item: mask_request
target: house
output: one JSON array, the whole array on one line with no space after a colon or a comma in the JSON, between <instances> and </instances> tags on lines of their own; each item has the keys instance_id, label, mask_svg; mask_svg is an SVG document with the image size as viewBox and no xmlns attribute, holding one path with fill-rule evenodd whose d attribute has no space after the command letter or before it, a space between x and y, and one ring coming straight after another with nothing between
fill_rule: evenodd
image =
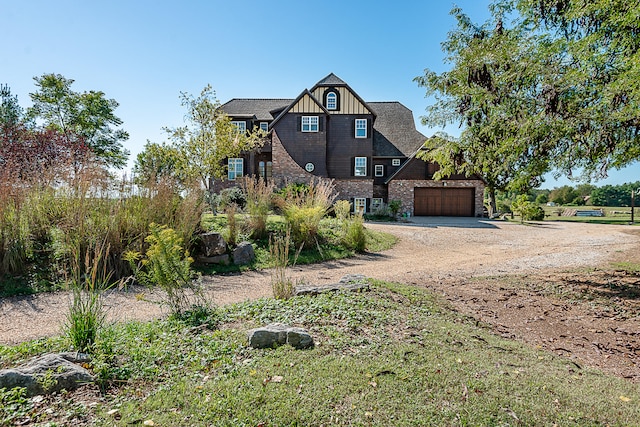
<instances>
[{"instance_id":1,"label":"house","mask_svg":"<svg viewBox=\"0 0 640 427\"><path fill-rule=\"evenodd\" d=\"M349 85L332 73L321 80L310 89L305 89L294 99L233 99L220 106L241 131L258 127L268 132L267 141L263 147L237 158L228 159L228 181L218 184L218 189L233 184L236 179L245 175L261 176L273 180L278 186L288 182L308 182L315 178L329 178L334 180L339 199L351 200L354 211L371 212L378 206L391 200L400 200L402 204L401 212L411 215L478 216L482 214L484 186L482 179L456 176L438 182L431 179L438 166L416 158L416 154L427 138L416 130L412 112L399 102L366 102Z\"/></svg>"}]
</instances>

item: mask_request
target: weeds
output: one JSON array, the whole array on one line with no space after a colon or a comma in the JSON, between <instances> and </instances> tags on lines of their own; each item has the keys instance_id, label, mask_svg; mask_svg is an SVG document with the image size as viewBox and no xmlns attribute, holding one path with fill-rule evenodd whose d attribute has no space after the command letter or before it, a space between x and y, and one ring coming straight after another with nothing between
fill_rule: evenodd
<instances>
[{"instance_id":1,"label":"weeds","mask_svg":"<svg viewBox=\"0 0 640 427\"><path fill-rule=\"evenodd\" d=\"M125 254L125 258L130 264L138 281L147 286L157 286L165 293L164 305L168 306L170 314L180 316L192 306L192 297L197 299L202 297L196 278L196 274L191 268L193 260L182 246L183 241L173 229L151 223L150 228L150 235L145 239L150 245L144 258L139 252L129 252Z\"/></svg>"},{"instance_id":2,"label":"weeds","mask_svg":"<svg viewBox=\"0 0 640 427\"><path fill-rule=\"evenodd\" d=\"M295 290L295 286L291 278L287 274L287 270L289 263L290 237L290 229L287 229L286 234L277 237L271 236L269 243L269 249L274 265L271 275L271 284L274 297L278 299L287 299L293 297Z\"/></svg>"}]
</instances>

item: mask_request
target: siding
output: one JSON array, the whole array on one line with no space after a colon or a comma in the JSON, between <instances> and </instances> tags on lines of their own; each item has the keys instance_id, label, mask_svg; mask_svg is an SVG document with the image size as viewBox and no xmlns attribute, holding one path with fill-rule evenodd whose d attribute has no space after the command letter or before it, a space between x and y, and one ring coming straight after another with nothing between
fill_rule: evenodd
<instances>
[{"instance_id":1,"label":"siding","mask_svg":"<svg viewBox=\"0 0 640 427\"><path fill-rule=\"evenodd\" d=\"M322 108L306 93L295 105L293 105L289 111L289 113L311 113L324 114Z\"/></svg>"},{"instance_id":2,"label":"siding","mask_svg":"<svg viewBox=\"0 0 640 427\"><path fill-rule=\"evenodd\" d=\"M327 177L326 158L327 153L326 142L326 137L327 133L325 130L317 132L302 132L298 130L301 114L287 114L274 126L279 138L284 148L294 161L303 169L308 162L314 163L315 168L312 175ZM325 121L320 128L327 129L327 117L320 115L320 120Z\"/></svg>"},{"instance_id":3,"label":"siding","mask_svg":"<svg viewBox=\"0 0 640 427\"><path fill-rule=\"evenodd\" d=\"M346 87L338 87L335 88L339 95L340 99L340 110L332 110L328 111L333 115L338 114L351 114L368 115L373 113L366 108L364 104L358 100L358 98ZM329 87L323 86L315 89L315 90L312 94L318 101L324 105L325 100L323 98L325 90Z\"/></svg>"},{"instance_id":4,"label":"siding","mask_svg":"<svg viewBox=\"0 0 640 427\"><path fill-rule=\"evenodd\" d=\"M328 119L329 126L327 126L327 171L330 177L340 179L353 178L354 157L367 157L367 176L370 180L373 174L372 163L373 144L371 136L371 122L372 116L360 115L333 115ZM368 138L355 138L355 118L367 118L369 127ZM361 179L359 176L354 179Z\"/></svg>"}]
</instances>

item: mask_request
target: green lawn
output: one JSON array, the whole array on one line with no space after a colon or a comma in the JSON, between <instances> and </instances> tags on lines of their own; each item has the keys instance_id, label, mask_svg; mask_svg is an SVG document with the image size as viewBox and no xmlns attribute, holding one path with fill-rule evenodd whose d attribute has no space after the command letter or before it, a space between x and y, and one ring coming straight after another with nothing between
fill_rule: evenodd
<instances>
[{"instance_id":1,"label":"green lawn","mask_svg":"<svg viewBox=\"0 0 640 427\"><path fill-rule=\"evenodd\" d=\"M631 207L605 207L583 206L552 206L541 205L545 211L545 221L564 221L605 224L628 224L631 220ZM559 216L558 212L564 209L587 210L596 210L603 209L606 216L600 217ZM635 225L640 224L640 209L636 208L635 213Z\"/></svg>"},{"instance_id":2,"label":"green lawn","mask_svg":"<svg viewBox=\"0 0 640 427\"><path fill-rule=\"evenodd\" d=\"M640 385L580 367L567 359L496 336L490 330L450 310L428 292L398 284L375 282L369 292L328 294L315 297L296 297L287 301L264 299L220 308L216 316L220 328L211 331L175 321L161 321L113 326L107 330L98 347L94 370L102 376L107 391L105 399L96 406L70 400L52 414L46 412L46 404L29 411L30 402L0 410L0 420L28 412L32 422L45 422L63 412L69 426L83 420L101 426L155 425L160 426L394 426L441 425L622 426L637 425L640 418ZM246 330L271 322L283 322L309 329L317 343L313 350L298 351L286 346L277 349L255 350L247 347ZM46 348L64 348L63 340L47 340L14 347L0 347L0 365L4 366Z\"/></svg>"}]
</instances>

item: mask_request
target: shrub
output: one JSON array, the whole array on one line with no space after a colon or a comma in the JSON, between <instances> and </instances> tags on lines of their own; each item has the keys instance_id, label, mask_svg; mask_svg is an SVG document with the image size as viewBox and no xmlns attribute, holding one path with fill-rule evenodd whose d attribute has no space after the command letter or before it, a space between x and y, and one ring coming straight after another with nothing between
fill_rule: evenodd
<instances>
[{"instance_id":1,"label":"shrub","mask_svg":"<svg viewBox=\"0 0 640 427\"><path fill-rule=\"evenodd\" d=\"M234 247L236 246L238 239L239 233L236 215L238 208L236 204L229 204L225 209L225 213L227 217L227 225L226 232L224 236L229 246Z\"/></svg>"},{"instance_id":2,"label":"shrub","mask_svg":"<svg viewBox=\"0 0 640 427\"><path fill-rule=\"evenodd\" d=\"M355 215L350 218L343 221L344 235L342 240L344 245L348 248L355 250L357 252L364 252L366 248L366 236L364 226L364 221L362 215Z\"/></svg>"},{"instance_id":3,"label":"shrub","mask_svg":"<svg viewBox=\"0 0 640 427\"><path fill-rule=\"evenodd\" d=\"M150 245L144 259L140 253L134 252L125 253L125 258L131 265L136 279L146 286L159 286L165 293L165 303L168 307L171 314L179 316L193 305L189 297L188 291L191 291L192 295L197 298L202 296L195 280L196 276L191 267L193 260L182 246L182 240L173 229L155 224L150 224L150 235L145 239Z\"/></svg>"},{"instance_id":4,"label":"shrub","mask_svg":"<svg viewBox=\"0 0 640 427\"><path fill-rule=\"evenodd\" d=\"M518 214L521 218L521 222L526 221L538 221L543 220L545 214L543 208L528 200L527 195L521 195L516 198L516 200L512 203L511 208L514 213Z\"/></svg>"},{"instance_id":5,"label":"shrub","mask_svg":"<svg viewBox=\"0 0 640 427\"><path fill-rule=\"evenodd\" d=\"M391 200L388 205L389 208L393 217L396 218L402 206L402 202L399 200Z\"/></svg>"},{"instance_id":6,"label":"shrub","mask_svg":"<svg viewBox=\"0 0 640 427\"><path fill-rule=\"evenodd\" d=\"M214 212L220 211L224 211L229 205L233 204L237 206L237 208L242 209L246 206L246 201L245 194L241 188L237 187L233 187L221 190L219 194L213 197L213 208Z\"/></svg>"},{"instance_id":7,"label":"shrub","mask_svg":"<svg viewBox=\"0 0 640 427\"><path fill-rule=\"evenodd\" d=\"M340 221L344 221L348 219L350 215L351 211L351 205L349 201L345 200L339 200L334 203L333 207L336 218Z\"/></svg>"}]
</instances>

